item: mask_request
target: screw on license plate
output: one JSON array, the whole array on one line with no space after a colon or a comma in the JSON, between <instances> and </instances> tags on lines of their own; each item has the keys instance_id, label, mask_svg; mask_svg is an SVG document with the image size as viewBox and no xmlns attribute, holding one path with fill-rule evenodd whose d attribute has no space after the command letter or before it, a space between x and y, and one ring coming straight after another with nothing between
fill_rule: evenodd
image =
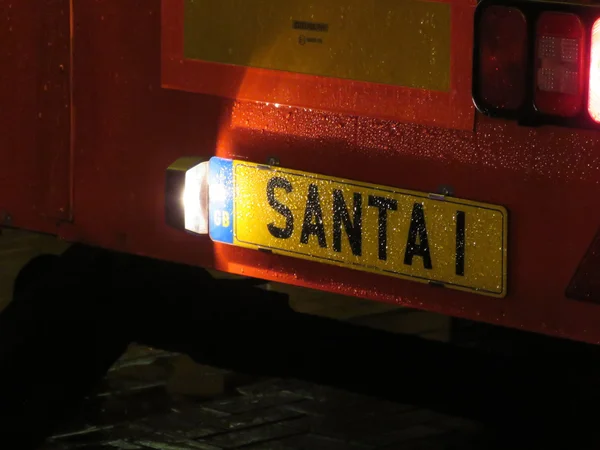
<instances>
[{"instance_id":1,"label":"screw on license plate","mask_svg":"<svg viewBox=\"0 0 600 450\"><path fill-rule=\"evenodd\" d=\"M454 194L454 190L451 186L447 185L442 185L438 187L437 193L440 194L444 196L453 196Z\"/></svg>"}]
</instances>

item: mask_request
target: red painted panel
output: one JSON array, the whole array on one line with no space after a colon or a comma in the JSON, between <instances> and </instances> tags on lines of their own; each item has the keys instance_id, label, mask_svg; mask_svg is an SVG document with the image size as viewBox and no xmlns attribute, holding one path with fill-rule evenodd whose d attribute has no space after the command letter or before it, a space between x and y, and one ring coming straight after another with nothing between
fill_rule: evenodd
<instances>
[{"instance_id":1,"label":"red painted panel","mask_svg":"<svg viewBox=\"0 0 600 450\"><path fill-rule=\"evenodd\" d=\"M471 0L439 0L451 4L451 83L449 93L314 76L302 74L204 62L185 58L183 41L184 31L184 0L162 0L162 81L164 87L209 94L241 100L252 100L317 109L339 113L367 115L387 119L400 120L466 130L472 130L474 123L474 108L471 98L471 77L472 19L475 3Z\"/></svg>"},{"instance_id":2,"label":"red painted panel","mask_svg":"<svg viewBox=\"0 0 600 450\"><path fill-rule=\"evenodd\" d=\"M55 230L56 221L69 219L70 209L70 9L69 0L24 0L20 1L0 0L1 19L0 40L2 47L0 54L0 219L6 224L49 231ZM11 220L4 220L9 215Z\"/></svg>"},{"instance_id":3,"label":"red painted panel","mask_svg":"<svg viewBox=\"0 0 600 450\"><path fill-rule=\"evenodd\" d=\"M99 0L92 2L74 2L74 100L75 110L74 183L74 224L60 227L62 236L105 247L309 287L384 301L592 342L600 342L599 306L566 299L564 292L594 236L600 222L597 200L600 193L600 132L547 128L529 129L499 120L478 117L475 131L462 131L360 116L270 105L161 88L161 0ZM510 211L509 295L503 300L433 288L401 280L215 244L206 237L195 237L167 227L164 222L164 180L166 167L179 157L191 155L206 156L216 155L260 162L277 155L284 167L427 192L443 184L452 186L458 197L504 205Z\"/></svg>"}]
</instances>

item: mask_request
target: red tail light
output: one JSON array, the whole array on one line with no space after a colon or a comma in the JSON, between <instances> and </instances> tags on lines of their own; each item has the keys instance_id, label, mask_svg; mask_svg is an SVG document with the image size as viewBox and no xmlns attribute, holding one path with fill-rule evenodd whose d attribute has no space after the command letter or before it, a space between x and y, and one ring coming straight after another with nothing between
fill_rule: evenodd
<instances>
[{"instance_id":1,"label":"red tail light","mask_svg":"<svg viewBox=\"0 0 600 450\"><path fill-rule=\"evenodd\" d=\"M537 21L536 46L536 61L537 59L535 102L537 109L543 113L564 116L574 116L580 112L583 102L583 66L584 28L582 22L575 14L568 13L543 12Z\"/></svg>"},{"instance_id":2,"label":"red tail light","mask_svg":"<svg viewBox=\"0 0 600 450\"><path fill-rule=\"evenodd\" d=\"M473 87L473 100L479 111L487 115L516 120L525 125L537 125L550 124L574 127L600 129L600 6L596 5L522 0L483 0L478 3L475 15L475 25Z\"/></svg>"},{"instance_id":3,"label":"red tail light","mask_svg":"<svg viewBox=\"0 0 600 450\"><path fill-rule=\"evenodd\" d=\"M480 97L491 107L514 110L520 107L524 101L526 92L525 85L526 81L525 72L527 64L526 39L527 30L525 17L518 9L504 6L491 6L485 10L481 18L480 51L480 71L479 76L482 81L480 85Z\"/></svg>"}]
</instances>

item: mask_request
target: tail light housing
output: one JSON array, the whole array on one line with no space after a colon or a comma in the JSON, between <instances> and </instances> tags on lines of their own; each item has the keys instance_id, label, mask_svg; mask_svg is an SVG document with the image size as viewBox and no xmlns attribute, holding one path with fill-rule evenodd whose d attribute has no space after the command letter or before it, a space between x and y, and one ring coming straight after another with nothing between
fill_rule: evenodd
<instances>
[{"instance_id":1,"label":"tail light housing","mask_svg":"<svg viewBox=\"0 0 600 450\"><path fill-rule=\"evenodd\" d=\"M600 7L596 5L519 0L515 1L483 0L478 4L475 14L473 93L474 105L485 115L515 120L524 125L541 125L548 124L572 127L600 129Z\"/></svg>"}]
</instances>

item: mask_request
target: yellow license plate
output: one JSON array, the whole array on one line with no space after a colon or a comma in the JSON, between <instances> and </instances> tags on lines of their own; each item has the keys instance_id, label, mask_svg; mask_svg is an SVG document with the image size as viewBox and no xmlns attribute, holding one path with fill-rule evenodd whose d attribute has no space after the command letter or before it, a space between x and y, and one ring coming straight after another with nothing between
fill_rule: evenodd
<instances>
[{"instance_id":1,"label":"yellow license plate","mask_svg":"<svg viewBox=\"0 0 600 450\"><path fill-rule=\"evenodd\" d=\"M498 297L506 296L507 238L507 210L500 206L363 183L287 169L213 157L210 163L209 176L210 237L215 241L349 268Z\"/></svg>"}]
</instances>

